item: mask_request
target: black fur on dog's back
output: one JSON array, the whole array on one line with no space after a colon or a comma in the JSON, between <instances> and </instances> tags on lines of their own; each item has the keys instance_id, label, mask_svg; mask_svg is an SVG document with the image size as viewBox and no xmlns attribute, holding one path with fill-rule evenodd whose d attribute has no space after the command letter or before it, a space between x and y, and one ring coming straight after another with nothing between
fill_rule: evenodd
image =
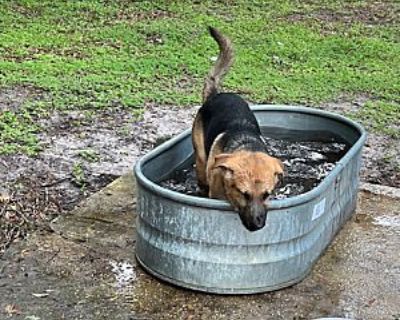
<instances>
[{"instance_id":1,"label":"black fur on dog's back","mask_svg":"<svg viewBox=\"0 0 400 320\"><path fill-rule=\"evenodd\" d=\"M265 152L265 146L261 138L261 132L256 119L253 113L250 109L246 101L242 99L239 95L232 93L219 93L206 101L199 111L203 120L203 129L205 140L205 146L207 157L212 145L219 134L224 133L220 143L223 147L223 151L228 153L237 150L260 151Z\"/></svg>"}]
</instances>

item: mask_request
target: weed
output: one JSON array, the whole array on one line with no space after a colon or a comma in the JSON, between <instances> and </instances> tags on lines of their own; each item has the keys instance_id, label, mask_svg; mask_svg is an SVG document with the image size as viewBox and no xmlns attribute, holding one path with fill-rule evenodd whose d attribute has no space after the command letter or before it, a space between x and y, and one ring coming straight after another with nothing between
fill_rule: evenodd
<instances>
[{"instance_id":1,"label":"weed","mask_svg":"<svg viewBox=\"0 0 400 320\"><path fill-rule=\"evenodd\" d=\"M95 150L89 149L85 149L87 150L80 150L78 153L79 156L85 160L89 162L98 162L100 158L99 157Z\"/></svg>"},{"instance_id":2,"label":"weed","mask_svg":"<svg viewBox=\"0 0 400 320\"><path fill-rule=\"evenodd\" d=\"M23 153L30 155L35 155L40 150L37 138L34 134L38 131L38 126L34 124L28 113L18 114L11 111L6 111L1 113L0 114L0 154Z\"/></svg>"},{"instance_id":3,"label":"weed","mask_svg":"<svg viewBox=\"0 0 400 320\"><path fill-rule=\"evenodd\" d=\"M82 188L84 188L86 184L86 180L84 171L83 166L81 162L75 162L72 169L72 178L74 183L78 186Z\"/></svg>"}]
</instances>

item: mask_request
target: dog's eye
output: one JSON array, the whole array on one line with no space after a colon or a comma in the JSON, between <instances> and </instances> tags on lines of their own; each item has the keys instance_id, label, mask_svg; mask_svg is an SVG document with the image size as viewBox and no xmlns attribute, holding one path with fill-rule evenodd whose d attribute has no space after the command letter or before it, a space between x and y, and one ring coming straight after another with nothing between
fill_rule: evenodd
<instances>
[{"instance_id":1,"label":"dog's eye","mask_svg":"<svg viewBox=\"0 0 400 320\"><path fill-rule=\"evenodd\" d=\"M246 200L250 200L251 196L248 192L244 192L243 194Z\"/></svg>"},{"instance_id":2,"label":"dog's eye","mask_svg":"<svg viewBox=\"0 0 400 320\"><path fill-rule=\"evenodd\" d=\"M269 192L265 192L262 196L262 197L265 201L270 195L270 193Z\"/></svg>"},{"instance_id":3,"label":"dog's eye","mask_svg":"<svg viewBox=\"0 0 400 320\"><path fill-rule=\"evenodd\" d=\"M283 178L283 173L278 172L280 173L275 173L275 176L279 179L277 180L282 180Z\"/></svg>"}]
</instances>

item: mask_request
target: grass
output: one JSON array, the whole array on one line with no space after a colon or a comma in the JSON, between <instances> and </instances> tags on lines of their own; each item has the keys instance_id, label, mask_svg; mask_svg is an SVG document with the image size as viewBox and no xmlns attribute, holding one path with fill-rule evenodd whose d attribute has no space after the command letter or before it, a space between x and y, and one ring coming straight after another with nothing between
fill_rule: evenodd
<instances>
[{"instance_id":1,"label":"grass","mask_svg":"<svg viewBox=\"0 0 400 320\"><path fill-rule=\"evenodd\" d=\"M79 156L83 159L89 162L98 162L99 158L99 156L96 152L96 151L91 149L88 149L84 150L80 150L78 153Z\"/></svg>"},{"instance_id":2,"label":"grass","mask_svg":"<svg viewBox=\"0 0 400 320\"><path fill-rule=\"evenodd\" d=\"M0 87L27 85L42 89L46 94L40 102L40 110L101 109L117 105L130 109L139 117L146 103L184 105L199 104L202 82L212 63L210 58L217 54L217 48L206 32L206 25L216 25L232 38L236 49L236 62L225 82L225 89L240 92L254 102L309 104L314 105L334 99L342 94L353 95L366 93L374 98L378 105L390 105L398 115L400 99L400 26L396 10L400 10L400 4L395 1L386 3L384 7L379 7L375 1L324 1L322 5L314 1L164 1L111 1L89 0L63 1L16 0L2 2L0 9ZM31 113L35 106L8 112L0 117L0 128L8 127L8 133L0 135L0 153L21 152L34 153L37 148L34 123L20 113ZM368 117L380 116L372 113Z\"/></svg>"},{"instance_id":3,"label":"grass","mask_svg":"<svg viewBox=\"0 0 400 320\"><path fill-rule=\"evenodd\" d=\"M375 132L383 133L391 137L396 139L400 138L400 114L399 105L394 103L378 102L367 102L363 109L357 114L357 118L359 119Z\"/></svg>"},{"instance_id":4,"label":"grass","mask_svg":"<svg viewBox=\"0 0 400 320\"><path fill-rule=\"evenodd\" d=\"M83 189L85 188L86 183L86 179L83 167L81 162L75 162L72 169L72 174L73 182L78 186Z\"/></svg>"},{"instance_id":5,"label":"grass","mask_svg":"<svg viewBox=\"0 0 400 320\"><path fill-rule=\"evenodd\" d=\"M35 155L39 149L38 139L35 134L38 128L27 113L19 114L7 111L0 113L0 154L25 153L29 155Z\"/></svg>"}]
</instances>

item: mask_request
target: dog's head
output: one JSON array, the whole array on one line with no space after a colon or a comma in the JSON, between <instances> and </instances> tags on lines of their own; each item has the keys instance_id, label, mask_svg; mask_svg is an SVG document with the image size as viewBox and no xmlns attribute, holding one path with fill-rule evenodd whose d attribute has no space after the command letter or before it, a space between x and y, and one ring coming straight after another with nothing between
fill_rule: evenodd
<instances>
[{"instance_id":1,"label":"dog's head","mask_svg":"<svg viewBox=\"0 0 400 320\"><path fill-rule=\"evenodd\" d=\"M242 222L247 229L251 231L259 230L265 226L267 211L267 202L269 197L283 175L283 165L281 161L264 153L258 152L239 151L231 154L221 154L216 156L213 170L220 170L219 174L222 178L225 197L239 213Z\"/></svg>"}]
</instances>

